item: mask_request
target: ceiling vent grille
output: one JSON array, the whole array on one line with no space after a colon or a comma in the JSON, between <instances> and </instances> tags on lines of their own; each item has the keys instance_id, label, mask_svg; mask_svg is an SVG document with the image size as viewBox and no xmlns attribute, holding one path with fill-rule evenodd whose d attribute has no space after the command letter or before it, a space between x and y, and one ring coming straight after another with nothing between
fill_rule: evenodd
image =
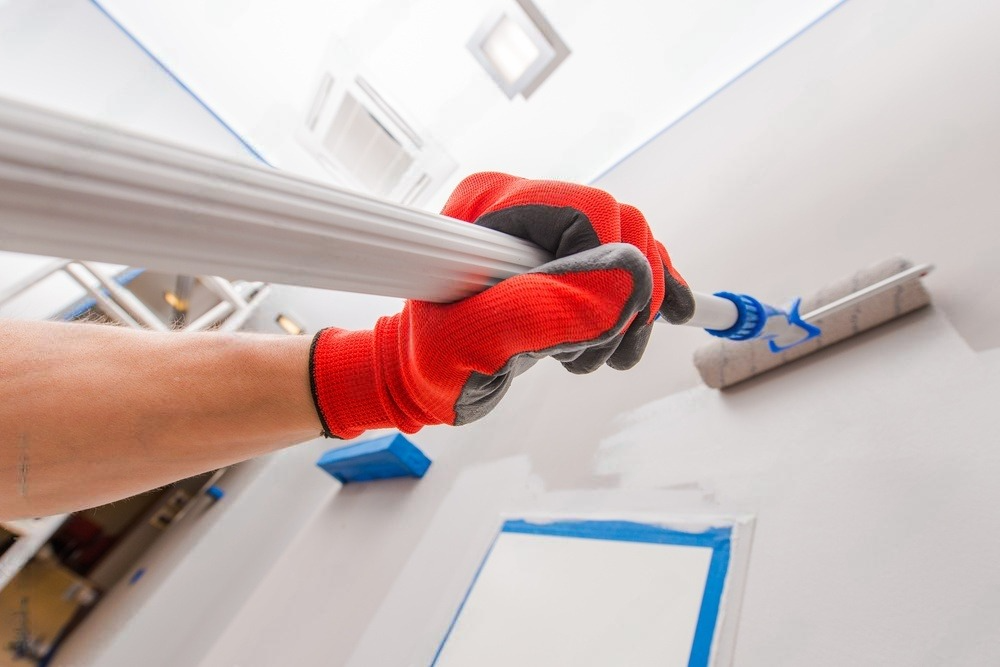
<instances>
[{"instance_id":1,"label":"ceiling vent grille","mask_svg":"<svg viewBox=\"0 0 1000 667\"><path fill-rule=\"evenodd\" d=\"M302 142L316 158L346 186L415 207L424 202L456 168L456 164L441 147L419 131L364 78L356 77L341 86L329 73L325 73L317 86L313 102L304 121L301 136Z\"/></svg>"}]
</instances>

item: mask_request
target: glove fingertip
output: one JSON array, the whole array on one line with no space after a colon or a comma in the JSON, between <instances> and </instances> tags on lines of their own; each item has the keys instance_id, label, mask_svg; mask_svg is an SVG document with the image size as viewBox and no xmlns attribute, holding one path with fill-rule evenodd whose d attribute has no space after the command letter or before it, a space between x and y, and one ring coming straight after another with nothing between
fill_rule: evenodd
<instances>
[{"instance_id":1,"label":"glove fingertip","mask_svg":"<svg viewBox=\"0 0 1000 667\"><path fill-rule=\"evenodd\" d=\"M659 311L670 324L683 324L693 317L695 310L695 303L692 291L688 286L675 280L671 274L667 272L666 283L666 291Z\"/></svg>"},{"instance_id":2,"label":"glove fingertip","mask_svg":"<svg viewBox=\"0 0 1000 667\"><path fill-rule=\"evenodd\" d=\"M608 366L617 370L628 370L634 367L641 359L648 343L652 330L652 324L643 322L638 319L626 332L617 348L607 361Z\"/></svg>"},{"instance_id":3,"label":"glove fingertip","mask_svg":"<svg viewBox=\"0 0 1000 667\"><path fill-rule=\"evenodd\" d=\"M562 365L570 372L576 374L588 374L600 369L614 353L620 344L623 336L619 335L602 344L590 347L584 350L571 359L561 360Z\"/></svg>"}]
</instances>

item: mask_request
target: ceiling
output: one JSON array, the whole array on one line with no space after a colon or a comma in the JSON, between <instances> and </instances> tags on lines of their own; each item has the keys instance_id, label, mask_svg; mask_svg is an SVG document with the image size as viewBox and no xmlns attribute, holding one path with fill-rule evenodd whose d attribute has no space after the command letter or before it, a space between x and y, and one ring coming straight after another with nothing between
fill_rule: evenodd
<instances>
[{"instance_id":1,"label":"ceiling","mask_svg":"<svg viewBox=\"0 0 1000 667\"><path fill-rule=\"evenodd\" d=\"M274 166L319 178L336 180L303 146L301 127L324 71L341 81L362 75L415 127L458 165L424 206L437 209L454 183L472 170L500 170L530 176L589 182L830 10L840 0L703 0L698 2L631 0L537 0L537 5L572 52L530 99L508 99L470 54L465 45L480 23L504 1L484 3L461 0L372 0L365 2L230 0L100 0L97 4Z\"/></svg>"}]
</instances>

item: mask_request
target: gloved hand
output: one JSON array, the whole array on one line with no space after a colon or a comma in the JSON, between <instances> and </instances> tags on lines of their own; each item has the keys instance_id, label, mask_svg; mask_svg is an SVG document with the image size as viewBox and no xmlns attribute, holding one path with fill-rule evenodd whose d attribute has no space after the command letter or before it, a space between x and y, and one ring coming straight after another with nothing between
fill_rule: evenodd
<instances>
[{"instance_id":1,"label":"gloved hand","mask_svg":"<svg viewBox=\"0 0 1000 667\"><path fill-rule=\"evenodd\" d=\"M691 293L639 211L594 188L551 181L533 181L497 173L480 173L466 178L452 194L442 214L525 238L555 254L554 260L530 272L507 279L480 294L449 305L408 300L400 314L381 318L372 331L322 330L313 341L310 366L313 395L326 435L350 439L369 429L391 427L411 433L428 424L464 424L482 417L500 401L515 376L545 356L553 356L573 373L589 373L604 364L625 370L640 361L657 311L673 324L688 320L695 310Z\"/></svg>"}]
</instances>

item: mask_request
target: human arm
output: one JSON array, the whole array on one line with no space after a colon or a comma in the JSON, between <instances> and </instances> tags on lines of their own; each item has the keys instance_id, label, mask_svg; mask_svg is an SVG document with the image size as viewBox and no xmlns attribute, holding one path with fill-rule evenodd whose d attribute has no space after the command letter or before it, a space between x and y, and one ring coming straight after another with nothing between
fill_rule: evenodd
<instances>
[{"instance_id":1,"label":"human arm","mask_svg":"<svg viewBox=\"0 0 1000 667\"><path fill-rule=\"evenodd\" d=\"M693 313L692 296L639 212L599 190L550 181L530 181L492 172L469 177L452 195L444 214L525 238L548 250L556 259L528 273L509 279L474 297L450 305L408 301L401 313L383 318L370 331L323 330L315 339L229 334L150 333L80 324L0 322L0 518L67 511L106 502L245 459L321 434L350 439L370 429L391 427L411 433L428 424L460 425L481 418L499 402L515 377L542 357L552 356L573 373L587 373L604 365L627 370L640 360L657 313L676 323Z\"/></svg>"},{"instance_id":2,"label":"human arm","mask_svg":"<svg viewBox=\"0 0 1000 667\"><path fill-rule=\"evenodd\" d=\"M80 509L115 500L319 436L321 430L310 393L308 363L310 340L306 337L211 333L159 333L90 324L0 320L0 518L38 516Z\"/></svg>"}]
</instances>

